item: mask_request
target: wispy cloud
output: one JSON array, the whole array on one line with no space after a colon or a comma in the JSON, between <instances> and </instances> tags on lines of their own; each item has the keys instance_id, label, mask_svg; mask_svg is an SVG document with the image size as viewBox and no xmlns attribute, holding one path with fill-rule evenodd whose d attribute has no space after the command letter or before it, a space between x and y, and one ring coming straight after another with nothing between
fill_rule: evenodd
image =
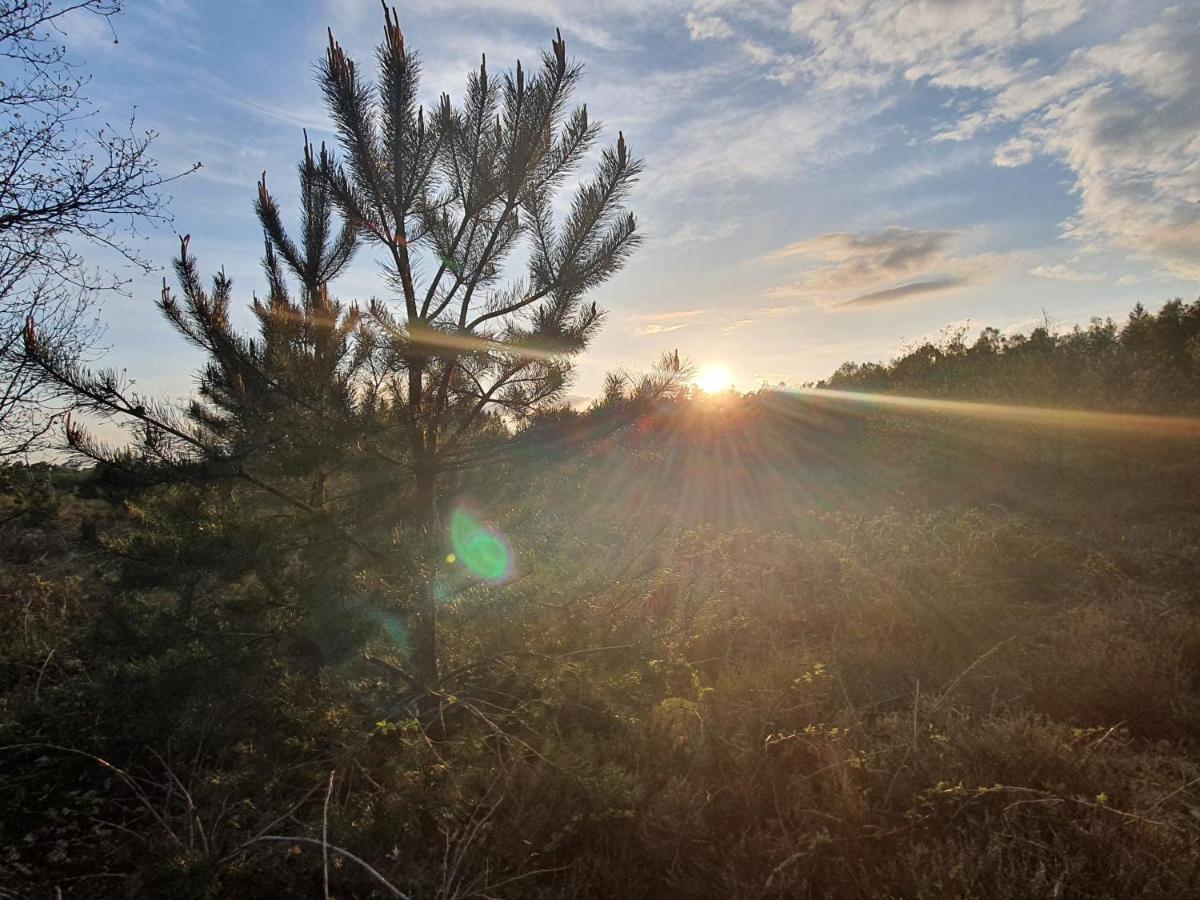
<instances>
[{"instance_id":1,"label":"wispy cloud","mask_svg":"<svg viewBox=\"0 0 1200 900\"><path fill-rule=\"evenodd\" d=\"M940 87L985 90L1004 86L1013 79L1013 50L1057 34L1081 19L1086 9L1083 0L929 0L878 0L870 3L839 0L810 0L791 6L790 30L809 51L797 64L803 74L821 83L878 89L897 76L911 82L925 80Z\"/></svg>"},{"instance_id":2,"label":"wispy cloud","mask_svg":"<svg viewBox=\"0 0 1200 900\"><path fill-rule=\"evenodd\" d=\"M648 188L652 197L675 196L687 191L726 192L737 185L787 183L803 170L806 162L830 163L849 154L864 152L874 146L863 137L847 139L842 125L850 117L860 120L873 116L889 104L879 99L868 108L861 108L842 97L820 95L797 100L775 101L749 106L735 101L689 120L671 135L658 155L671 163L657 171ZM843 139L835 145L833 139L841 134Z\"/></svg>"},{"instance_id":3,"label":"wispy cloud","mask_svg":"<svg viewBox=\"0 0 1200 900\"><path fill-rule=\"evenodd\" d=\"M674 325L652 324L648 324L639 326L634 329L635 333L644 336L662 334L672 332L687 327L688 323L679 323Z\"/></svg>"},{"instance_id":4,"label":"wispy cloud","mask_svg":"<svg viewBox=\"0 0 1200 900\"><path fill-rule=\"evenodd\" d=\"M754 318L743 318L734 321L722 327L722 333L727 335L732 334L742 329L757 323L758 319Z\"/></svg>"},{"instance_id":5,"label":"wispy cloud","mask_svg":"<svg viewBox=\"0 0 1200 900\"><path fill-rule=\"evenodd\" d=\"M804 307L793 305L783 305L779 306L758 307L754 311L756 317L769 319L782 317L802 310Z\"/></svg>"},{"instance_id":6,"label":"wispy cloud","mask_svg":"<svg viewBox=\"0 0 1200 900\"><path fill-rule=\"evenodd\" d=\"M217 82L202 89L212 97L229 106L246 112L269 124L282 124L314 132L331 130L331 123L323 108L316 105L300 108L290 108L248 98L224 84Z\"/></svg>"},{"instance_id":7,"label":"wispy cloud","mask_svg":"<svg viewBox=\"0 0 1200 900\"><path fill-rule=\"evenodd\" d=\"M436 14L443 16L467 12L497 22L513 25L535 21L550 29L557 27L597 48L618 49L632 24L642 21L659 13L653 5L635 0L607 0L602 4L579 3L574 0L444 0L437 5ZM325 0L327 12L352 27L363 28L380 16L379 4L357 0Z\"/></svg>"},{"instance_id":8,"label":"wispy cloud","mask_svg":"<svg viewBox=\"0 0 1200 900\"><path fill-rule=\"evenodd\" d=\"M744 225L744 220L739 217L730 217L714 225L707 221L697 221L685 222L660 235L652 233L648 236L655 244L669 248L676 248L728 239L735 235Z\"/></svg>"},{"instance_id":9,"label":"wispy cloud","mask_svg":"<svg viewBox=\"0 0 1200 900\"><path fill-rule=\"evenodd\" d=\"M675 321L685 319L692 320L712 314L709 309L692 309L668 311L649 313L641 313L632 315L628 318L634 322L654 322Z\"/></svg>"},{"instance_id":10,"label":"wispy cloud","mask_svg":"<svg viewBox=\"0 0 1200 900\"><path fill-rule=\"evenodd\" d=\"M766 255L763 261L774 262L797 259L808 264L793 281L769 291L771 297L802 299L826 308L858 308L888 304L947 292L980 282L995 270L996 258L991 255L955 255L950 252L952 243L962 236L953 230L903 228L894 226L878 231L858 233L837 232L821 235L794 243ZM768 307L760 311L763 315L778 314L793 307Z\"/></svg>"}]
</instances>

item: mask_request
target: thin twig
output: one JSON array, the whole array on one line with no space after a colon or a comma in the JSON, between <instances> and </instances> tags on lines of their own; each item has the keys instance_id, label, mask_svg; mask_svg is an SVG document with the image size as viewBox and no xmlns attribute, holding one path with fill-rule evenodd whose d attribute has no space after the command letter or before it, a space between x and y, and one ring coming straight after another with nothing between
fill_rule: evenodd
<instances>
[{"instance_id":1,"label":"thin twig","mask_svg":"<svg viewBox=\"0 0 1200 900\"><path fill-rule=\"evenodd\" d=\"M1186 782L1179 787L1160 798L1150 805L1149 809L1155 809L1167 800L1181 793L1188 788L1200 782L1200 777Z\"/></svg>"},{"instance_id":2,"label":"thin twig","mask_svg":"<svg viewBox=\"0 0 1200 900\"><path fill-rule=\"evenodd\" d=\"M57 648L53 648L49 653L40 669L37 681L35 685L34 698L35 703L40 702L40 687L42 683L46 669Z\"/></svg>"},{"instance_id":3,"label":"thin twig","mask_svg":"<svg viewBox=\"0 0 1200 900\"><path fill-rule=\"evenodd\" d=\"M324 900L330 900L329 882L328 833L328 809L333 790L336 769L332 769L330 773L327 792L323 808L322 827L323 873Z\"/></svg>"}]
</instances>

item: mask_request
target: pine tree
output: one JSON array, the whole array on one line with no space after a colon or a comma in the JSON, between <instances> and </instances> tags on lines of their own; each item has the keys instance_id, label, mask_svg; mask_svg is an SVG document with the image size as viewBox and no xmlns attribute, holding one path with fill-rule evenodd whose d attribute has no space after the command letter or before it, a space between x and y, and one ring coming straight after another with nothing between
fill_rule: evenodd
<instances>
[{"instance_id":1,"label":"pine tree","mask_svg":"<svg viewBox=\"0 0 1200 900\"><path fill-rule=\"evenodd\" d=\"M636 221L623 204L642 167L620 135L558 221L553 213L556 194L596 143L600 129L583 107L567 108L582 69L569 61L560 34L532 76L521 66L497 79L485 63L469 78L464 104L456 109L446 94L428 114L417 103L419 59L405 44L394 11L385 8L385 40L377 51L378 85L367 84L331 34L319 78L340 140L340 157L307 144L301 168L302 224L299 240L289 237L263 177L255 208L266 235L267 296L252 303L260 327L257 338L242 337L231 325L232 282L221 272L206 291L185 236L175 265L180 297L164 286L159 306L178 331L208 354L198 398L184 414L132 394L113 372L92 373L44 348L31 325L25 343L47 371L74 391L85 409L134 422L141 431L141 461L173 477L241 479L339 539L409 617L412 686L424 690L438 681L439 649L432 575L441 552L440 491L448 474L493 463L537 443L507 433L559 403L571 377L571 358L586 348L604 315L585 295L617 272L638 244ZM331 299L329 284L347 266L360 240L381 253L387 286L400 296L348 308ZM686 367L668 353L653 374L631 385L623 417L607 416L603 428L618 427L646 403L678 386ZM77 453L112 462L120 459L73 426L67 434ZM527 258L524 275L509 277L522 248ZM340 484L336 501L326 495L331 478Z\"/></svg>"},{"instance_id":2,"label":"pine tree","mask_svg":"<svg viewBox=\"0 0 1200 900\"><path fill-rule=\"evenodd\" d=\"M638 244L635 218L622 204L643 166L629 151L623 136L603 153L595 176L579 188L564 222L555 222L552 212L554 195L596 142L600 128L583 107L567 109L582 68L568 61L561 33L532 75L518 61L515 72L496 78L484 61L470 77L463 106L456 108L445 93L429 115L417 104L420 60L406 45L395 14L385 6L385 40L377 50L378 85L368 85L331 34L320 77L329 110L336 124L344 158L325 169L338 204L367 240L382 249L389 285L400 294L396 308L377 301L370 306L369 317L392 388L391 402L407 416L407 457L414 490L410 521L429 540L437 540L439 479L449 470L470 463L473 438L487 409L498 408L518 420L559 398L570 379L569 357L585 349L603 316L585 294L615 274ZM419 585L414 657L422 683L437 678L436 608L431 591ZM505 267L524 240L530 257L523 277L505 278Z\"/></svg>"},{"instance_id":3,"label":"pine tree","mask_svg":"<svg viewBox=\"0 0 1200 900\"><path fill-rule=\"evenodd\" d=\"M324 505L325 484L336 459L355 428L359 404L357 376L364 362L352 340L361 323L359 311L331 299L329 285L350 263L357 247L356 230L346 222L334 229L334 205L321 169L329 161L323 145L318 156L307 139L299 172L301 203L301 232L299 244L287 234L263 173L254 207L265 234L264 268L269 288L264 302L256 297L252 304L261 332L258 340L243 340L233 331L228 314L232 285L222 273L214 279L211 295L202 289L195 259L188 252L188 239L184 237L176 267L183 303L164 285L159 307L180 333L209 353L209 362L200 381L201 402L192 402L189 416L205 433L205 440L235 459L269 454L274 472L305 476L311 480L308 503L318 508ZM298 296L294 298L288 283L289 274L298 284Z\"/></svg>"}]
</instances>

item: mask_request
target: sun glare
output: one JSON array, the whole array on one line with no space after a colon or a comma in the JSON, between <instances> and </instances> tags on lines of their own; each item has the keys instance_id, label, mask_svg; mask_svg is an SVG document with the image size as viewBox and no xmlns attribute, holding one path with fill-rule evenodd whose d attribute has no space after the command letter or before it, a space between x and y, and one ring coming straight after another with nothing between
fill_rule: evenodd
<instances>
[{"instance_id":1,"label":"sun glare","mask_svg":"<svg viewBox=\"0 0 1200 900\"><path fill-rule=\"evenodd\" d=\"M700 373L695 382L698 387L703 391L710 394L719 393L727 390L733 386L733 378L728 368L719 364L713 364L705 367Z\"/></svg>"}]
</instances>

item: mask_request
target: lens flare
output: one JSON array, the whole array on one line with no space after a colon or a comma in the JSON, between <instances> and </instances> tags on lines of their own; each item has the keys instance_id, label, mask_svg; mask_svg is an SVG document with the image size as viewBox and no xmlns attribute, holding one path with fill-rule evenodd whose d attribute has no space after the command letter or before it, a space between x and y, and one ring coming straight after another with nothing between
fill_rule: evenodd
<instances>
[{"instance_id":1,"label":"lens flare","mask_svg":"<svg viewBox=\"0 0 1200 900\"><path fill-rule=\"evenodd\" d=\"M822 389L801 389L795 393L853 403L962 416L1001 423L1072 431L1132 435L1148 437L1194 439L1200 438L1200 419L1191 417L1137 414L945 400L885 394L874 394Z\"/></svg>"},{"instance_id":2,"label":"lens flare","mask_svg":"<svg viewBox=\"0 0 1200 900\"><path fill-rule=\"evenodd\" d=\"M398 650L407 653L411 647L410 635L405 623L400 617L393 613L385 611L377 611L376 617L384 631L393 642Z\"/></svg>"},{"instance_id":3,"label":"lens flare","mask_svg":"<svg viewBox=\"0 0 1200 900\"><path fill-rule=\"evenodd\" d=\"M449 529L450 540L456 561L477 577L490 583L500 583L507 579L513 572L513 555L506 541L499 535L480 522L464 508L460 507L452 512Z\"/></svg>"},{"instance_id":4,"label":"lens flare","mask_svg":"<svg viewBox=\"0 0 1200 900\"><path fill-rule=\"evenodd\" d=\"M445 332L425 325L412 325L408 330L408 336L412 343L440 350L510 354L520 358L552 360L562 355L558 352L534 344L500 340L470 334Z\"/></svg>"}]
</instances>

